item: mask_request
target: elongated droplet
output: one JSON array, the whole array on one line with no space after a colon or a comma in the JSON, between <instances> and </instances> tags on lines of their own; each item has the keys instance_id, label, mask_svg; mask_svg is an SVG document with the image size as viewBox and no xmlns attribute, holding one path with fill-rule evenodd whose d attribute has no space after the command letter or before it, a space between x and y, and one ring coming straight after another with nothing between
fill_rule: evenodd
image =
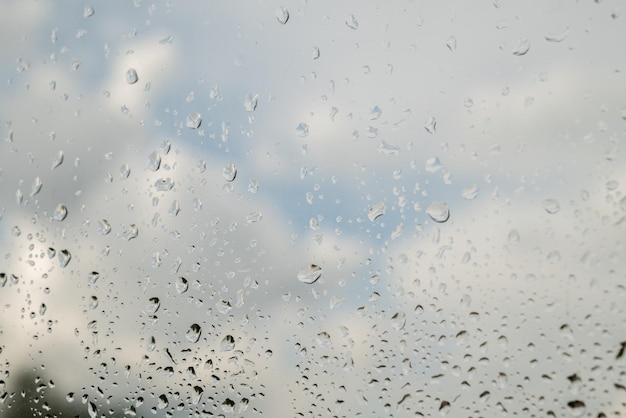
<instances>
[{"instance_id":1,"label":"elongated droplet","mask_svg":"<svg viewBox=\"0 0 626 418\"><path fill-rule=\"evenodd\" d=\"M36 177L32 185L31 190L30 196L32 197L36 195L41 191L43 184L40 178L38 177Z\"/></svg>"},{"instance_id":2,"label":"elongated droplet","mask_svg":"<svg viewBox=\"0 0 626 418\"><path fill-rule=\"evenodd\" d=\"M368 213L368 219L373 222L373 221L386 213L386 207L385 202L382 201L375 203L370 209Z\"/></svg>"},{"instance_id":3,"label":"elongated droplet","mask_svg":"<svg viewBox=\"0 0 626 418\"><path fill-rule=\"evenodd\" d=\"M473 200L478 196L479 190L477 186L475 185L470 185L472 186L465 187L462 191L462 197L467 200Z\"/></svg>"},{"instance_id":4,"label":"elongated droplet","mask_svg":"<svg viewBox=\"0 0 626 418\"><path fill-rule=\"evenodd\" d=\"M110 233L111 231L111 226L107 220L103 219L98 222L98 231L100 235L106 235Z\"/></svg>"},{"instance_id":5,"label":"elongated droplet","mask_svg":"<svg viewBox=\"0 0 626 418\"><path fill-rule=\"evenodd\" d=\"M63 204L59 204L55 209L53 215L53 219L57 221L63 221L66 217L68 212L66 206Z\"/></svg>"},{"instance_id":6,"label":"elongated droplet","mask_svg":"<svg viewBox=\"0 0 626 418\"><path fill-rule=\"evenodd\" d=\"M52 171L63 163L64 157L63 151L59 151L56 158L52 161L51 166Z\"/></svg>"},{"instance_id":7,"label":"elongated droplet","mask_svg":"<svg viewBox=\"0 0 626 418\"><path fill-rule=\"evenodd\" d=\"M199 339L201 335L201 328L197 323L196 325L195 323L191 325L186 334L186 339L191 342L196 343Z\"/></svg>"},{"instance_id":8,"label":"elongated droplet","mask_svg":"<svg viewBox=\"0 0 626 418\"><path fill-rule=\"evenodd\" d=\"M516 46L512 51L513 55L519 56L523 56L524 55L529 51L530 47L530 41L527 39L523 39L519 40Z\"/></svg>"},{"instance_id":9,"label":"elongated droplet","mask_svg":"<svg viewBox=\"0 0 626 418\"><path fill-rule=\"evenodd\" d=\"M88 413L90 417L91 418L96 418L98 414L98 411L96 406L95 403L91 402L88 402Z\"/></svg>"},{"instance_id":10,"label":"elongated droplet","mask_svg":"<svg viewBox=\"0 0 626 418\"><path fill-rule=\"evenodd\" d=\"M316 282L320 278L322 274L322 270L320 266L313 264L311 264L299 270L297 277L300 282L308 284L312 284Z\"/></svg>"},{"instance_id":11,"label":"elongated droplet","mask_svg":"<svg viewBox=\"0 0 626 418\"><path fill-rule=\"evenodd\" d=\"M449 218L450 214L448 204L444 202L440 202L436 201L429 206L426 211L430 218L434 221L440 223L446 222Z\"/></svg>"},{"instance_id":12,"label":"elongated droplet","mask_svg":"<svg viewBox=\"0 0 626 418\"><path fill-rule=\"evenodd\" d=\"M137 83L138 79L139 79L136 70L133 68L129 68L126 73L126 82L131 85Z\"/></svg>"}]
</instances>

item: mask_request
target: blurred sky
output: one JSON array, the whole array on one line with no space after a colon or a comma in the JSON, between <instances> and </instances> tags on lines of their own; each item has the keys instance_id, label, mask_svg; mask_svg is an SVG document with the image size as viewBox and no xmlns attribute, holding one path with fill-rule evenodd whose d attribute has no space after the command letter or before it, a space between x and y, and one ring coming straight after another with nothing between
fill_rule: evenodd
<instances>
[{"instance_id":1,"label":"blurred sky","mask_svg":"<svg viewBox=\"0 0 626 418\"><path fill-rule=\"evenodd\" d=\"M514 413L592 416L625 413L624 358L617 358L625 327L624 228L626 169L622 147L626 123L626 58L618 45L626 36L622 3L617 0L566 2L275 1L146 1L68 2L0 0L0 113L3 125L0 159L1 307L0 344L7 394L17 391L11 382L32 368L56 381L48 396L83 395L103 413L130 409L186 416L201 411L231 415L411 416L415 415L486 416ZM446 202L451 214L445 222L434 222L427 210L436 202ZM321 267L322 275L313 285L298 281L298 273L312 264ZM203 329L197 343L187 337L192 323ZM72 256L64 268L59 258L64 249ZM194 404L194 387L203 388L202 399ZM368 216L373 207L385 207L380 217ZM235 180L227 177L231 163L237 168ZM181 277L189 289L180 293ZM158 404L163 393L170 404ZM0 407L10 408L11 396Z\"/></svg>"}]
</instances>

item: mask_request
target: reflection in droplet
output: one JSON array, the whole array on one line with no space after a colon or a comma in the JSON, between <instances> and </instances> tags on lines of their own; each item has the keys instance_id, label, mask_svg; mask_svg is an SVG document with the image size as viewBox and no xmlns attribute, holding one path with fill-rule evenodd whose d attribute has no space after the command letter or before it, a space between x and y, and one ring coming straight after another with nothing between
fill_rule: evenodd
<instances>
[{"instance_id":1,"label":"reflection in droplet","mask_svg":"<svg viewBox=\"0 0 626 418\"><path fill-rule=\"evenodd\" d=\"M71 255L69 251L66 249L62 250L58 253L58 258L60 266L63 268L67 266L71 259Z\"/></svg>"},{"instance_id":2,"label":"reflection in droplet","mask_svg":"<svg viewBox=\"0 0 626 418\"><path fill-rule=\"evenodd\" d=\"M67 212L67 207L63 204L59 204L55 209L53 215L53 219L57 221L62 221L66 218L68 211Z\"/></svg>"},{"instance_id":3,"label":"reflection in droplet","mask_svg":"<svg viewBox=\"0 0 626 418\"><path fill-rule=\"evenodd\" d=\"M355 16L356 15L351 14L349 15L348 15L345 22L348 27L354 30L358 29L359 25L359 24Z\"/></svg>"},{"instance_id":4,"label":"reflection in droplet","mask_svg":"<svg viewBox=\"0 0 626 418\"><path fill-rule=\"evenodd\" d=\"M440 223L446 222L449 218L450 214L448 204L444 202L434 201L426 210L426 211L430 218L434 221Z\"/></svg>"},{"instance_id":5,"label":"reflection in droplet","mask_svg":"<svg viewBox=\"0 0 626 418\"><path fill-rule=\"evenodd\" d=\"M284 7L281 6L275 10L275 16L277 20L280 24L286 24L289 19L289 14L288 10Z\"/></svg>"},{"instance_id":6,"label":"reflection in droplet","mask_svg":"<svg viewBox=\"0 0 626 418\"><path fill-rule=\"evenodd\" d=\"M195 323L191 325L186 334L186 339L191 342L196 343L199 339L201 335L201 328L197 323L196 325Z\"/></svg>"},{"instance_id":7,"label":"reflection in droplet","mask_svg":"<svg viewBox=\"0 0 626 418\"><path fill-rule=\"evenodd\" d=\"M201 125L202 121L202 117L200 113L196 112L189 114L186 119L186 127L187 127L191 129L198 129Z\"/></svg>"},{"instance_id":8,"label":"reflection in droplet","mask_svg":"<svg viewBox=\"0 0 626 418\"><path fill-rule=\"evenodd\" d=\"M368 213L368 219L373 222L373 221L386 213L386 204L382 201L378 201L380 202L375 203L370 209Z\"/></svg>"},{"instance_id":9,"label":"reflection in droplet","mask_svg":"<svg viewBox=\"0 0 626 418\"><path fill-rule=\"evenodd\" d=\"M296 127L296 131L297 135L301 137L305 137L308 136L309 132L309 127L306 123L300 122Z\"/></svg>"},{"instance_id":10,"label":"reflection in droplet","mask_svg":"<svg viewBox=\"0 0 626 418\"><path fill-rule=\"evenodd\" d=\"M530 47L530 41L527 39L523 39L519 40L516 46L513 50L512 53L517 56L521 56L525 55L528 51Z\"/></svg>"},{"instance_id":11,"label":"reflection in droplet","mask_svg":"<svg viewBox=\"0 0 626 418\"><path fill-rule=\"evenodd\" d=\"M300 282L308 284L312 284L316 282L320 278L322 274L322 270L320 266L313 264L311 264L299 270L297 277Z\"/></svg>"},{"instance_id":12,"label":"reflection in droplet","mask_svg":"<svg viewBox=\"0 0 626 418\"><path fill-rule=\"evenodd\" d=\"M135 69L133 68L129 68L126 73L126 82L129 84L133 84L137 83L138 79L138 75Z\"/></svg>"},{"instance_id":13,"label":"reflection in droplet","mask_svg":"<svg viewBox=\"0 0 626 418\"><path fill-rule=\"evenodd\" d=\"M557 200L552 198L550 198L543 201L542 205L545 211L550 214L555 214L559 212L560 210L560 206Z\"/></svg>"}]
</instances>

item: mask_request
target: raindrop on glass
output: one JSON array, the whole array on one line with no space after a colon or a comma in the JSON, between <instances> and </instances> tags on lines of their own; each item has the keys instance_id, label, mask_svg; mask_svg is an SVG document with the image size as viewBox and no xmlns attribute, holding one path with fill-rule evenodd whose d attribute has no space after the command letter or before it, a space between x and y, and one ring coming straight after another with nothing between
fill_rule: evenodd
<instances>
[{"instance_id":1,"label":"raindrop on glass","mask_svg":"<svg viewBox=\"0 0 626 418\"><path fill-rule=\"evenodd\" d=\"M178 294L182 294L188 290L188 280L183 277L178 277L175 282L175 287Z\"/></svg>"},{"instance_id":2,"label":"raindrop on glass","mask_svg":"<svg viewBox=\"0 0 626 418\"><path fill-rule=\"evenodd\" d=\"M348 27L354 30L358 29L359 25L359 24L355 16L356 15L351 14L349 15L348 15L345 22Z\"/></svg>"},{"instance_id":3,"label":"raindrop on glass","mask_svg":"<svg viewBox=\"0 0 626 418\"><path fill-rule=\"evenodd\" d=\"M424 125L425 130L431 134L434 134L436 130L436 119L433 117L428 117Z\"/></svg>"},{"instance_id":4,"label":"raindrop on glass","mask_svg":"<svg viewBox=\"0 0 626 418\"><path fill-rule=\"evenodd\" d=\"M312 284L316 282L320 278L322 274L322 270L320 266L313 264L311 264L303 268L298 271L297 277L300 282L308 284Z\"/></svg>"},{"instance_id":5,"label":"raindrop on glass","mask_svg":"<svg viewBox=\"0 0 626 418\"><path fill-rule=\"evenodd\" d=\"M426 210L426 211L430 218L434 221L440 223L446 222L449 218L450 214L448 204L444 202L434 201Z\"/></svg>"},{"instance_id":6,"label":"raindrop on glass","mask_svg":"<svg viewBox=\"0 0 626 418\"><path fill-rule=\"evenodd\" d=\"M138 79L139 79L136 70L133 68L129 68L126 73L126 82L131 85L137 83Z\"/></svg>"},{"instance_id":7,"label":"raindrop on glass","mask_svg":"<svg viewBox=\"0 0 626 418\"><path fill-rule=\"evenodd\" d=\"M149 166L148 166L151 171L156 171L160 168L161 162L162 161L160 153L157 151L153 151L149 156Z\"/></svg>"},{"instance_id":8,"label":"raindrop on glass","mask_svg":"<svg viewBox=\"0 0 626 418\"><path fill-rule=\"evenodd\" d=\"M196 325L195 323L191 325L186 334L186 338L189 342L195 343L199 340L201 333L201 328L197 323Z\"/></svg>"},{"instance_id":9,"label":"raindrop on glass","mask_svg":"<svg viewBox=\"0 0 626 418\"><path fill-rule=\"evenodd\" d=\"M300 122L296 127L296 131L297 135L301 137L305 137L308 136L309 132L309 127L306 123Z\"/></svg>"},{"instance_id":10,"label":"raindrop on glass","mask_svg":"<svg viewBox=\"0 0 626 418\"><path fill-rule=\"evenodd\" d=\"M375 120L379 118L382 114L382 110L379 106L375 105L370 111L370 112L369 116L370 120Z\"/></svg>"},{"instance_id":11,"label":"raindrop on glass","mask_svg":"<svg viewBox=\"0 0 626 418\"><path fill-rule=\"evenodd\" d=\"M198 129L201 125L202 121L202 117L200 113L196 112L189 114L186 119L186 127L187 127L191 129Z\"/></svg>"},{"instance_id":12,"label":"raindrop on glass","mask_svg":"<svg viewBox=\"0 0 626 418\"><path fill-rule=\"evenodd\" d=\"M288 10L284 7L280 6L282 7L278 7L275 11L275 16L277 20L280 24L286 24L289 19L289 14Z\"/></svg>"},{"instance_id":13,"label":"raindrop on glass","mask_svg":"<svg viewBox=\"0 0 626 418\"><path fill-rule=\"evenodd\" d=\"M530 41L527 39L520 39L517 44L513 50L512 53L517 56L522 56L526 54L529 51L530 47Z\"/></svg>"},{"instance_id":14,"label":"raindrop on glass","mask_svg":"<svg viewBox=\"0 0 626 418\"><path fill-rule=\"evenodd\" d=\"M62 250L58 253L58 259L59 263L62 268L66 267L70 261L71 257L71 256L70 252L66 249Z\"/></svg>"},{"instance_id":15,"label":"raindrop on glass","mask_svg":"<svg viewBox=\"0 0 626 418\"><path fill-rule=\"evenodd\" d=\"M256 108L258 103L259 98L257 94L248 94L245 98L244 102L244 106L245 110L249 112L253 112Z\"/></svg>"},{"instance_id":16,"label":"raindrop on glass","mask_svg":"<svg viewBox=\"0 0 626 418\"><path fill-rule=\"evenodd\" d=\"M122 235L122 239L129 241L137 237L138 235L138 228L135 224L131 224Z\"/></svg>"},{"instance_id":17,"label":"raindrop on glass","mask_svg":"<svg viewBox=\"0 0 626 418\"><path fill-rule=\"evenodd\" d=\"M146 307L146 312L149 316L153 316L158 310L160 307L160 302L159 298L155 297L153 297L148 300L148 303Z\"/></svg>"},{"instance_id":18,"label":"raindrop on glass","mask_svg":"<svg viewBox=\"0 0 626 418\"><path fill-rule=\"evenodd\" d=\"M63 221L66 217L68 212L66 206L63 204L59 204L55 209L53 215L53 219L57 221Z\"/></svg>"},{"instance_id":19,"label":"raindrop on glass","mask_svg":"<svg viewBox=\"0 0 626 418\"><path fill-rule=\"evenodd\" d=\"M373 222L376 219L380 217L386 213L386 206L384 202L382 201L378 201L380 202L375 203L370 209L368 213L368 219Z\"/></svg>"},{"instance_id":20,"label":"raindrop on glass","mask_svg":"<svg viewBox=\"0 0 626 418\"><path fill-rule=\"evenodd\" d=\"M103 219L99 221L98 222L98 231L100 235L106 235L110 233L111 231L111 226L107 220Z\"/></svg>"},{"instance_id":21,"label":"raindrop on glass","mask_svg":"<svg viewBox=\"0 0 626 418\"><path fill-rule=\"evenodd\" d=\"M235 346L235 342L234 337L230 335L226 335L223 339L220 345L221 352L222 351L231 351L233 350Z\"/></svg>"},{"instance_id":22,"label":"raindrop on glass","mask_svg":"<svg viewBox=\"0 0 626 418\"><path fill-rule=\"evenodd\" d=\"M154 185L156 190L159 191L168 191L172 189L174 185L174 181L170 178L169 177L167 178L161 178L156 181Z\"/></svg>"},{"instance_id":23,"label":"raindrop on glass","mask_svg":"<svg viewBox=\"0 0 626 418\"><path fill-rule=\"evenodd\" d=\"M552 198L548 199L547 199L542 202L542 205L545 211L550 214L555 214L559 212L560 210L560 206L557 200Z\"/></svg>"},{"instance_id":24,"label":"raindrop on glass","mask_svg":"<svg viewBox=\"0 0 626 418\"><path fill-rule=\"evenodd\" d=\"M230 182L234 181L237 175L237 168L235 164L231 162L223 169L223 175L224 179L228 182Z\"/></svg>"},{"instance_id":25,"label":"raindrop on glass","mask_svg":"<svg viewBox=\"0 0 626 418\"><path fill-rule=\"evenodd\" d=\"M470 185L472 186L465 187L462 191L462 197L467 200L474 200L478 195L479 190L477 186L475 185Z\"/></svg>"}]
</instances>

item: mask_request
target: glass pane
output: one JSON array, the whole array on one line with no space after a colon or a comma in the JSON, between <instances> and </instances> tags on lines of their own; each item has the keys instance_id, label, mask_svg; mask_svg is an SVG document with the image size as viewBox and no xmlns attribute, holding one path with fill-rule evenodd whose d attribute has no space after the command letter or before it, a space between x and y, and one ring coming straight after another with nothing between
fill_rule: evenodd
<instances>
[{"instance_id":1,"label":"glass pane","mask_svg":"<svg viewBox=\"0 0 626 418\"><path fill-rule=\"evenodd\" d=\"M617 417L625 415L626 283L625 273L626 161L623 150L626 128L626 55L620 52L626 29L620 0L519 2L321 1L155 1L59 2L0 0L0 114L3 120L0 147L0 416L163 416L174 417L245 416L553 416Z\"/></svg>"}]
</instances>

